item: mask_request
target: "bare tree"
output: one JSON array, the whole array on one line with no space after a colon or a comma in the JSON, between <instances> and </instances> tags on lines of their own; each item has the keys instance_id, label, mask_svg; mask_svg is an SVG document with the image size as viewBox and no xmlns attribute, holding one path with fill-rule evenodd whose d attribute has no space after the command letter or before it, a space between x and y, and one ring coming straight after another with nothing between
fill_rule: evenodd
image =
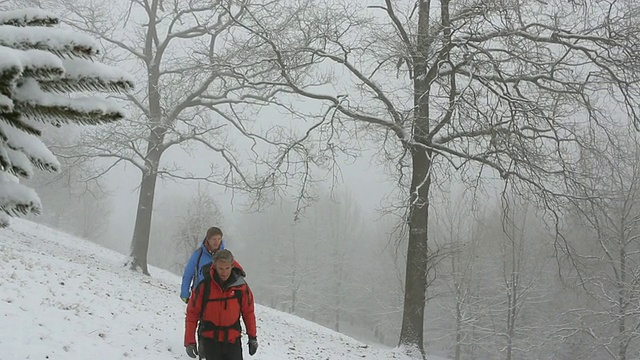
<instances>
[{"instance_id":1,"label":"bare tree","mask_svg":"<svg viewBox=\"0 0 640 360\"><path fill-rule=\"evenodd\" d=\"M202 185L198 185L197 192L192 198L189 204L186 214L181 217L182 223L180 234L176 234L179 240L176 245L182 249L181 253L188 254L195 248L201 244L207 229L212 226L217 226L221 227L224 222L224 218L217 203L210 193ZM188 255L184 259L186 263Z\"/></svg>"},{"instance_id":2,"label":"bare tree","mask_svg":"<svg viewBox=\"0 0 640 360\"><path fill-rule=\"evenodd\" d=\"M316 285L308 302L312 302L314 310L320 312L325 320L335 330L339 332L341 323L345 321L351 309L352 295L343 290L357 288L361 281L353 276L353 264L351 255L357 253L358 238L363 236L363 222L362 215L355 198L347 188L323 193L319 197L319 199L308 212L310 214L300 221L307 224L303 238L312 238L316 244L313 248L324 256L316 256L313 266L319 276ZM309 254L309 258L314 259L313 254Z\"/></svg>"},{"instance_id":3,"label":"bare tree","mask_svg":"<svg viewBox=\"0 0 640 360\"><path fill-rule=\"evenodd\" d=\"M541 283L541 271L548 261L538 250L547 243L541 239L545 233L527 203L523 203L517 197L505 196L501 208L502 229L501 236L496 237L500 240L502 290L502 306L496 309L497 319L505 319L498 332L503 340L499 346L504 354L504 359L509 360L521 357L532 349L534 340L543 329L536 329L533 321L525 325L524 314L527 309L536 305L538 297L543 298L540 294L539 290Z\"/></svg>"},{"instance_id":4,"label":"bare tree","mask_svg":"<svg viewBox=\"0 0 640 360\"><path fill-rule=\"evenodd\" d=\"M546 232L540 218L535 215L526 202L522 203L516 197L510 196L481 210L481 215L469 225L470 231L458 240L445 264L451 263L452 273L443 268L438 285L447 284L454 298L452 305L445 301L437 301L447 308L452 308L453 319L449 319L448 324L454 321L455 346L453 353L456 358L483 358L526 359L531 352L535 359L544 355L541 345L553 330L553 316L544 316L545 312L553 312L551 305L554 301L547 283L548 278L555 275L554 271L546 272L551 258L551 232ZM452 226L446 234L464 235L458 227Z\"/></svg>"},{"instance_id":5,"label":"bare tree","mask_svg":"<svg viewBox=\"0 0 640 360\"><path fill-rule=\"evenodd\" d=\"M542 345L552 332L554 323L551 286L547 284L549 278L557 274L550 268L552 232L546 230L536 212L530 211L528 203L514 200L514 196L505 195L500 203L489 196L468 193L452 195L436 202L440 209L431 227L432 246L439 251L444 258L437 267L438 279L428 288L432 298L425 309L430 310L425 332L433 351L448 351L454 359L480 359L485 358L524 359L529 358L527 354L535 354L534 358L544 357L545 353ZM479 199L485 199L486 205L479 204Z\"/></svg>"},{"instance_id":6,"label":"bare tree","mask_svg":"<svg viewBox=\"0 0 640 360\"><path fill-rule=\"evenodd\" d=\"M350 313L354 315L367 330L372 331L376 341L391 346L396 342L401 329L400 316L402 312L403 288L402 280L404 276L406 243L406 234L397 232L399 218L391 214L387 214L377 219L369 220L361 235L353 239L355 252L350 256L350 271L359 283L353 287L358 290L352 294L350 304ZM362 335L367 333L361 330Z\"/></svg>"},{"instance_id":7,"label":"bare tree","mask_svg":"<svg viewBox=\"0 0 640 360\"><path fill-rule=\"evenodd\" d=\"M257 297L261 298L263 302L273 308L292 313L299 314L302 308L309 307L301 293L308 287L315 286L312 278L317 271L311 264L307 255L316 256L313 246L299 247L307 238L308 234L300 231L300 224L292 221L295 204L282 201L266 210L258 213L247 213L240 219L243 225L233 236L244 239L245 250L238 251L238 257L247 271L255 281L253 287Z\"/></svg>"},{"instance_id":8,"label":"bare tree","mask_svg":"<svg viewBox=\"0 0 640 360\"><path fill-rule=\"evenodd\" d=\"M583 153L584 174L589 176L590 184L588 193L583 194L586 200L575 203L576 223L585 229L574 248L580 259L580 273L583 287L595 301L594 306L573 309L572 313L582 319L591 319L578 331L590 334L595 339L594 343L608 354L610 358L620 360L635 358L640 355L640 346L636 343L640 336L640 255L640 167L638 163L640 156L640 147L637 137L612 130L609 139L615 141L602 150Z\"/></svg>"},{"instance_id":9,"label":"bare tree","mask_svg":"<svg viewBox=\"0 0 640 360\"><path fill-rule=\"evenodd\" d=\"M331 139L333 134L344 134L352 125L343 126L347 120L354 120L357 127L379 142L381 156L398 170L399 184L407 192L404 201L409 236L403 321L399 344L424 356L423 333L428 261L428 225L432 182L447 171L458 171L473 187L484 174L493 174L512 183L513 188L528 188L549 203L552 196L579 185L574 181L575 163L571 150L584 145L583 136L610 124L611 104L616 103L637 124L638 27L631 3L622 1L601 6L599 2L547 3L536 1L416 1L396 2L385 0L370 6L355 2L309 0L301 2L279 2L271 7L247 5L245 18L237 19L265 54L265 59L278 66L283 80L278 85L287 87L300 96L323 102L331 115L319 119L314 129L325 134L326 146L317 149L330 159L343 144ZM302 72L316 75L319 82L334 75L334 88L312 86L299 78ZM611 100L605 103L598 101L604 96Z\"/></svg>"},{"instance_id":10,"label":"bare tree","mask_svg":"<svg viewBox=\"0 0 640 360\"><path fill-rule=\"evenodd\" d=\"M252 279L257 296L263 304L306 318L349 334L364 336L387 343L395 336L400 324L395 322L399 309L400 282L393 260L396 254L392 246L386 246L392 226L385 221L365 223L356 201L347 190L334 189L333 198L326 189L320 192L318 198L295 222L285 221L292 218L297 211L296 203L283 202L278 206L269 207L258 213L247 214L239 220L241 227L234 232L234 236L239 239L234 245L242 244L236 254Z\"/></svg>"},{"instance_id":11,"label":"bare tree","mask_svg":"<svg viewBox=\"0 0 640 360\"><path fill-rule=\"evenodd\" d=\"M149 250L149 261L161 267L167 268L177 273L181 274L189 257L203 242L207 229L213 226L220 226L226 235L226 228L223 214L209 187L205 184L198 184L194 194L187 190L164 197L160 196L158 200L158 205L154 212L151 237L156 245Z\"/></svg>"},{"instance_id":12,"label":"bare tree","mask_svg":"<svg viewBox=\"0 0 640 360\"><path fill-rule=\"evenodd\" d=\"M256 114L249 105L264 105L278 90L264 81L264 76L273 65L256 58L241 36L235 36L233 18L242 18L245 9L235 4L243 2L220 0L173 1L151 0L119 0L108 2L66 0L48 5L67 9L66 23L96 36L109 51L104 60L131 69L140 85L138 91L124 98L132 115L130 121L93 133L82 146L87 156L110 160L98 177L121 164L130 164L141 173L136 219L133 232L129 266L148 274L147 257L157 179L200 180L235 189L260 188L265 182L250 174L244 160L255 161L270 150L263 145L275 144L269 139L251 134L256 127L251 120ZM170 150L183 150L198 158L200 169L189 169L179 164L162 161L162 156ZM222 11L222 4L231 6L234 10ZM237 155L238 147L244 151Z\"/></svg>"},{"instance_id":13,"label":"bare tree","mask_svg":"<svg viewBox=\"0 0 640 360\"><path fill-rule=\"evenodd\" d=\"M475 310L481 306L476 303L479 299L477 292L479 279L484 275L478 259L481 240L477 223L472 216L474 212L472 198L467 194L451 194L449 199L445 199L441 207L442 211L435 217L435 224L433 228L438 235L435 239L440 239L440 248L448 250L446 257L441 263L439 275L431 289L446 288L442 295L443 301L437 301L436 306L449 310L441 313L441 318L431 319L429 328L437 328L439 336L443 336L443 330L450 326L453 318L453 359L458 360L462 359L467 351L470 355L476 352L473 335L474 323L477 319L478 315ZM483 209L477 209L481 214Z\"/></svg>"}]
</instances>

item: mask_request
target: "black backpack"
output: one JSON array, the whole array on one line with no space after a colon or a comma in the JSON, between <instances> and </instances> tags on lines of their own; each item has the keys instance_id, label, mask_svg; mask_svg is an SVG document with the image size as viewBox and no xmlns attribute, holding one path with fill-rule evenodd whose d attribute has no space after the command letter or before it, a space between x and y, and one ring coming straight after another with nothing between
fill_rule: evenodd
<instances>
[{"instance_id":1,"label":"black backpack","mask_svg":"<svg viewBox=\"0 0 640 360\"><path fill-rule=\"evenodd\" d=\"M212 279L210 273L211 262L202 266L200 270L203 276L203 280L196 289L196 291L203 291L204 296L200 311L199 322L197 331L199 342L203 331L214 330L214 337L217 338L218 331L225 333L225 342L228 335L228 329L233 328L241 332L240 317L237 322L230 326L219 326L207 321L202 321L202 317L207 303L213 301L226 301L236 298L242 308L242 303L243 291L235 289L234 296L230 298L210 299L208 298L210 286ZM232 270L237 276L246 277L246 273L242 270L234 266Z\"/></svg>"}]
</instances>

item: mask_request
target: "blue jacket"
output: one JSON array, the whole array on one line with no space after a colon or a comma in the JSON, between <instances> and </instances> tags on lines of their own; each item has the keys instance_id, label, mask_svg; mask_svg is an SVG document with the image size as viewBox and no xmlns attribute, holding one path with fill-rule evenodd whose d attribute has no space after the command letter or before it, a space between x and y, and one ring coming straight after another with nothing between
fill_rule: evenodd
<instances>
[{"instance_id":1,"label":"blue jacket","mask_svg":"<svg viewBox=\"0 0 640 360\"><path fill-rule=\"evenodd\" d=\"M206 238L197 250L194 251L187 262L183 273L180 296L182 298L189 298L190 296L191 289L195 288L204 278L204 275L199 271L203 266L212 262L212 254L207 249L205 245ZM224 241L220 244L220 249L224 249Z\"/></svg>"}]
</instances>

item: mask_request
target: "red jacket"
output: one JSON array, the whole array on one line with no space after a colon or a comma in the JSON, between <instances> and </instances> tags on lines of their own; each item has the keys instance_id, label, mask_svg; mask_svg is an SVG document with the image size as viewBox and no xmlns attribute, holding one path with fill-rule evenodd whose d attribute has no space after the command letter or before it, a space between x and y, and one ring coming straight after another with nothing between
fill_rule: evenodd
<instances>
[{"instance_id":1,"label":"red jacket","mask_svg":"<svg viewBox=\"0 0 640 360\"><path fill-rule=\"evenodd\" d=\"M184 341L185 346L196 343L196 328L199 320L202 337L215 338L221 342L226 341L233 342L241 336L240 319L241 315L245 326L248 337L256 337L256 320L254 310L254 300L252 292L242 276L234 269L224 288L215 280L215 267L211 265L208 295L204 294L206 286L205 282L201 282L191 295L187 308ZM206 299L204 309L202 310L204 298Z\"/></svg>"}]
</instances>

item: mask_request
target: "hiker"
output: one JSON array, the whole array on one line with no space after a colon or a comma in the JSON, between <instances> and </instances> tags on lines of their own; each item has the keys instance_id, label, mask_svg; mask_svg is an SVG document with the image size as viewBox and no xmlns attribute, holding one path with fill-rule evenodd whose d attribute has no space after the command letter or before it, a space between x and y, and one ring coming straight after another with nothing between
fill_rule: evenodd
<instances>
[{"instance_id":1,"label":"hiker","mask_svg":"<svg viewBox=\"0 0 640 360\"><path fill-rule=\"evenodd\" d=\"M249 340L248 345L249 353L252 357L256 352L258 347L253 295L240 270L233 265L237 263L231 252L225 249L219 251L214 255L209 277L200 283L192 293L187 306L185 325L184 343L188 356L195 359L197 355L203 356L208 359L223 360L243 360L241 339L242 331L239 317L242 317ZM196 328L199 341L201 346L196 346Z\"/></svg>"},{"instance_id":2,"label":"hiker","mask_svg":"<svg viewBox=\"0 0 640 360\"><path fill-rule=\"evenodd\" d=\"M217 227L212 227L207 230L205 238L199 248L193 252L186 264L183 272L180 296L183 302L187 303L189 299L191 290L197 286L202 281L204 276L200 270L203 266L211 263L213 254L220 250L224 249L224 243L222 240L223 234L221 229Z\"/></svg>"}]
</instances>

